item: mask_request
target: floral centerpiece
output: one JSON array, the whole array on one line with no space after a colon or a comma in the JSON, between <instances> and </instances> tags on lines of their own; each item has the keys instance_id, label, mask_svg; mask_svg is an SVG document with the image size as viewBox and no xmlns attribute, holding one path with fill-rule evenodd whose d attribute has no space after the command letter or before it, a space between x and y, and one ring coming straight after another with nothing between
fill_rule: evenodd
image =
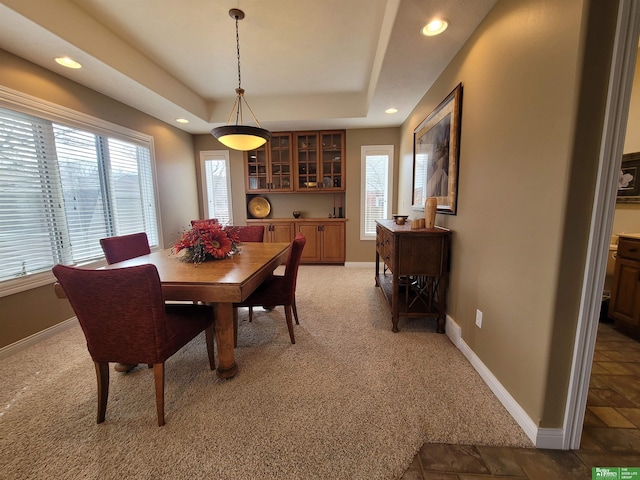
<instances>
[{"instance_id":1,"label":"floral centerpiece","mask_svg":"<svg viewBox=\"0 0 640 480\"><path fill-rule=\"evenodd\" d=\"M239 252L239 239L232 226L224 227L218 223L206 221L195 222L190 230L185 231L180 239L173 246L172 250L175 254L185 249L185 253L181 258L182 261L198 264L211 259L222 259L227 258Z\"/></svg>"}]
</instances>

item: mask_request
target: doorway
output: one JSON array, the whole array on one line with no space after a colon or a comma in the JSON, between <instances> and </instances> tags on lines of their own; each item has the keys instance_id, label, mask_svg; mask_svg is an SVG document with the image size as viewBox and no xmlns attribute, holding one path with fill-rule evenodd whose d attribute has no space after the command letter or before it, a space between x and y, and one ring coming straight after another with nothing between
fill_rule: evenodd
<instances>
[{"instance_id":1,"label":"doorway","mask_svg":"<svg viewBox=\"0 0 640 480\"><path fill-rule=\"evenodd\" d=\"M638 45L640 26L640 6L633 0L621 0L619 6L618 21L612 58L606 116L602 136L598 177L589 237L589 243L576 337L573 356L573 361L565 414L563 449L576 449L580 447L598 325L603 282L615 207L618 173L621 160Z\"/></svg>"}]
</instances>

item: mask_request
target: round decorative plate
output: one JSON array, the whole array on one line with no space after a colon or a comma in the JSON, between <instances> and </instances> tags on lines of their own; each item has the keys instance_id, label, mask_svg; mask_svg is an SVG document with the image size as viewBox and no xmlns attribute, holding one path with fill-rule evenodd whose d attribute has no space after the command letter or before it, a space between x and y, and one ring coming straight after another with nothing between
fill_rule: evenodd
<instances>
[{"instance_id":1,"label":"round decorative plate","mask_svg":"<svg viewBox=\"0 0 640 480\"><path fill-rule=\"evenodd\" d=\"M248 210L251 215L255 218L263 218L269 215L271 208L269 201L264 197L260 196L256 196L251 199L248 204Z\"/></svg>"}]
</instances>

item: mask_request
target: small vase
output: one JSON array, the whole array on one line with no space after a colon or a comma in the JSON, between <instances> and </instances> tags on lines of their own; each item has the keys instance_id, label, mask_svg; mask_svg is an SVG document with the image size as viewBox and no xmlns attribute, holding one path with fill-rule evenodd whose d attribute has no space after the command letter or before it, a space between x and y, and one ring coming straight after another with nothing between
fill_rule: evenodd
<instances>
[{"instance_id":1,"label":"small vase","mask_svg":"<svg viewBox=\"0 0 640 480\"><path fill-rule=\"evenodd\" d=\"M425 204L425 228L434 228L435 224L435 220L437 207L437 199L434 197L427 197Z\"/></svg>"},{"instance_id":2,"label":"small vase","mask_svg":"<svg viewBox=\"0 0 640 480\"><path fill-rule=\"evenodd\" d=\"M292 213L293 217L297 219L298 218L301 216L301 212L299 211L293 211Z\"/></svg>"}]
</instances>

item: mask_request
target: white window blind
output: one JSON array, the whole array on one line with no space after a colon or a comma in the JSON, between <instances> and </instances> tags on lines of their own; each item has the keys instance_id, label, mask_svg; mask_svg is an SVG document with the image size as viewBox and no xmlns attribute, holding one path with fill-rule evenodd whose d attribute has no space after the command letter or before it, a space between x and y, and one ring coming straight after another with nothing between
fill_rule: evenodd
<instances>
[{"instance_id":1,"label":"white window blind","mask_svg":"<svg viewBox=\"0 0 640 480\"><path fill-rule=\"evenodd\" d=\"M224 225L234 224L233 223L230 180L229 159L228 151L203 151L201 154L201 172L203 180L203 185L205 212L205 218L217 218L220 223Z\"/></svg>"},{"instance_id":2,"label":"white window blind","mask_svg":"<svg viewBox=\"0 0 640 480\"><path fill-rule=\"evenodd\" d=\"M391 218L391 195L393 156L393 146L388 144L383 146L361 146L361 215L360 240L375 239L376 233L376 220Z\"/></svg>"},{"instance_id":3,"label":"white window blind","mask_svg":"<svg viewBox=\"0 0 640 480\"><path fill-rule=\"evenodd\" d=\"M0 107L0 283L49 270L56 263L74 264L85 263L104 257L98 240L104 237L145 231L152 246L158 245L158 235L150 147L135 141L131 141Z\"/></svg>"}]
</instances>

